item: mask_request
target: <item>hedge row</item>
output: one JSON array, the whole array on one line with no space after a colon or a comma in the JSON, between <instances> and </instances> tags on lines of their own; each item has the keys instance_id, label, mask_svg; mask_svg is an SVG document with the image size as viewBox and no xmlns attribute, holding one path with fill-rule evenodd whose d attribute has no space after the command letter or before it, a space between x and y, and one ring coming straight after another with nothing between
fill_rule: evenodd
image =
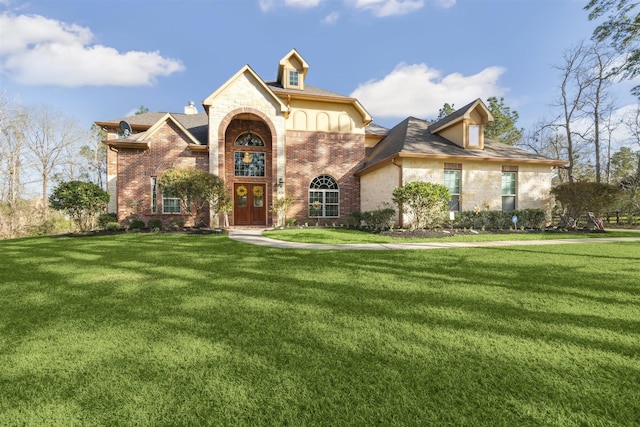
<instances>
[{"instance_id":1,"label":"hedge row","mask_svg":"<svg viewBox=\"0 0 640 427\"><path fill-rule=\"evenodd\" d=\"M453 228L464 228L480 230L482 229L493 230L502 230L514 228L513 217L516 216L517 220L515 227L519 228L522 227L530 229L542 228L545 224L546 220L546 214L544 210L540 209L523 209L512 211L466 211L457 213L453 222Z\"/></svg>"}]
</instances>

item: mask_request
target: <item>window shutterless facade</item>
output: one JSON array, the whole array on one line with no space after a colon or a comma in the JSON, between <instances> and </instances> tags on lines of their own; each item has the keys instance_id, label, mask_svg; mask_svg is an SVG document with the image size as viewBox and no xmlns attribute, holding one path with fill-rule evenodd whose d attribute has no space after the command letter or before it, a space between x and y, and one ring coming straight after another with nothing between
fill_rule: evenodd
<instances>
[{"instance_id":1,"label":"window shutterless facade","mask_svg":"<svg viewBox=\"0 0 640 427\"><path fill-rule=\"evenodd\" d=\"M451 196L451 198L448 203L448 207L449 211L460 211L461 209L460 203L461 181L462 164L455 164L445 163L444 168L444 185L448 190Z\"/></svg>"},{"instance_id":2,"label":"window shutterless facade","mask_svg":"<svg viewBox=\"0 0 640 427\"><path fill-rule=\"evenodd\" d=\"M311 183L309 189L309 217L315 218L320 217L339 217L339 189L337 181L329 175L322 175L315 178Z\"/></svg>"},{"instance_id":3,"label":"window shutterless facade","mask_svg":"<svg viewBox=\"0 0 640 427\"><path fill-rule=\"evenodd\" d=\"M517 166L503 166L501 182L502 202L502 210L507 211L516 210L517 206L517 174L518 170Z\"/></svg>"}]
</instances>

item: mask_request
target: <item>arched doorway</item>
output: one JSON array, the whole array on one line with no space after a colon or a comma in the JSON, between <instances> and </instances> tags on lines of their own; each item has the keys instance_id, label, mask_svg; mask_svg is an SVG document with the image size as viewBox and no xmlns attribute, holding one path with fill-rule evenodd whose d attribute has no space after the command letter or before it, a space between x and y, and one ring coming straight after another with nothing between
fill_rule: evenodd
<instances>
[{"instance_id":1,"label":"arched doorway","mask_svg":"<svg viewBox=\"0 0 640 427\"><path fill-rule=\"evenodd\" d=\"M271 133L267 124L258 117L249 113L244 113L236 116L231 120L225 135L225 180L229 183L232 190L233 203L232 226L259 226L268 224L268 201L272 185L270 184L272 175Z\"/></svg>"}]
</instances>

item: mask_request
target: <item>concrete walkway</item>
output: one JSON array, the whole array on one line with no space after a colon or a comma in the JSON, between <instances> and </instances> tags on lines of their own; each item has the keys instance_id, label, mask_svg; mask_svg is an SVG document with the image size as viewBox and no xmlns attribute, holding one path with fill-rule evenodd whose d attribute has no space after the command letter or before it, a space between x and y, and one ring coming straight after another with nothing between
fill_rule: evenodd
<instances>
[{"instance_id":1,"label":"concrete walkway","mask_svg":"<svg viewBox=\"0 0 640 427\"><path fill-rule=\"evenodd\" d=\"M592 239L588 238L541 240L527 240L475 242L442 242L406 243L380 243L358 244L323 244L288 242L268 238L261 234L267 229L233 229L228 232L229 237L234 240L255 245L286 249L340 250L387 250L410 249L434 249L457 248L495 247L508 246L526 246L560 244L594 243L629 242L640 242L640 232L638 237L600 238Z\"/></svg>"}]
</instances>

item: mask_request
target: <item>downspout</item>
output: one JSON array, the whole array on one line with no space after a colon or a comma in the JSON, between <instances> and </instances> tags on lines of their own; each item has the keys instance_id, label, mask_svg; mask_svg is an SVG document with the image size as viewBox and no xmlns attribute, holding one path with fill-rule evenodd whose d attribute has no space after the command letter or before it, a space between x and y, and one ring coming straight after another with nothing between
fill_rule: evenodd
<instances>
[{"instance_id":1,"label":"downspout","mask_svg":"<svg viewBox=\"0 0 640 427\"><path fill-rule=\"evenodd\" d=\"M398 171L398 187L402 187L403 186L402 165L396 163L396 158L397 160L398 156L396 156L391 159L391 163L399 168ZM398 224L400 228L403 228L403 212L401 207L399 207L398 218Z\"/></svg>"}]
</instances>

